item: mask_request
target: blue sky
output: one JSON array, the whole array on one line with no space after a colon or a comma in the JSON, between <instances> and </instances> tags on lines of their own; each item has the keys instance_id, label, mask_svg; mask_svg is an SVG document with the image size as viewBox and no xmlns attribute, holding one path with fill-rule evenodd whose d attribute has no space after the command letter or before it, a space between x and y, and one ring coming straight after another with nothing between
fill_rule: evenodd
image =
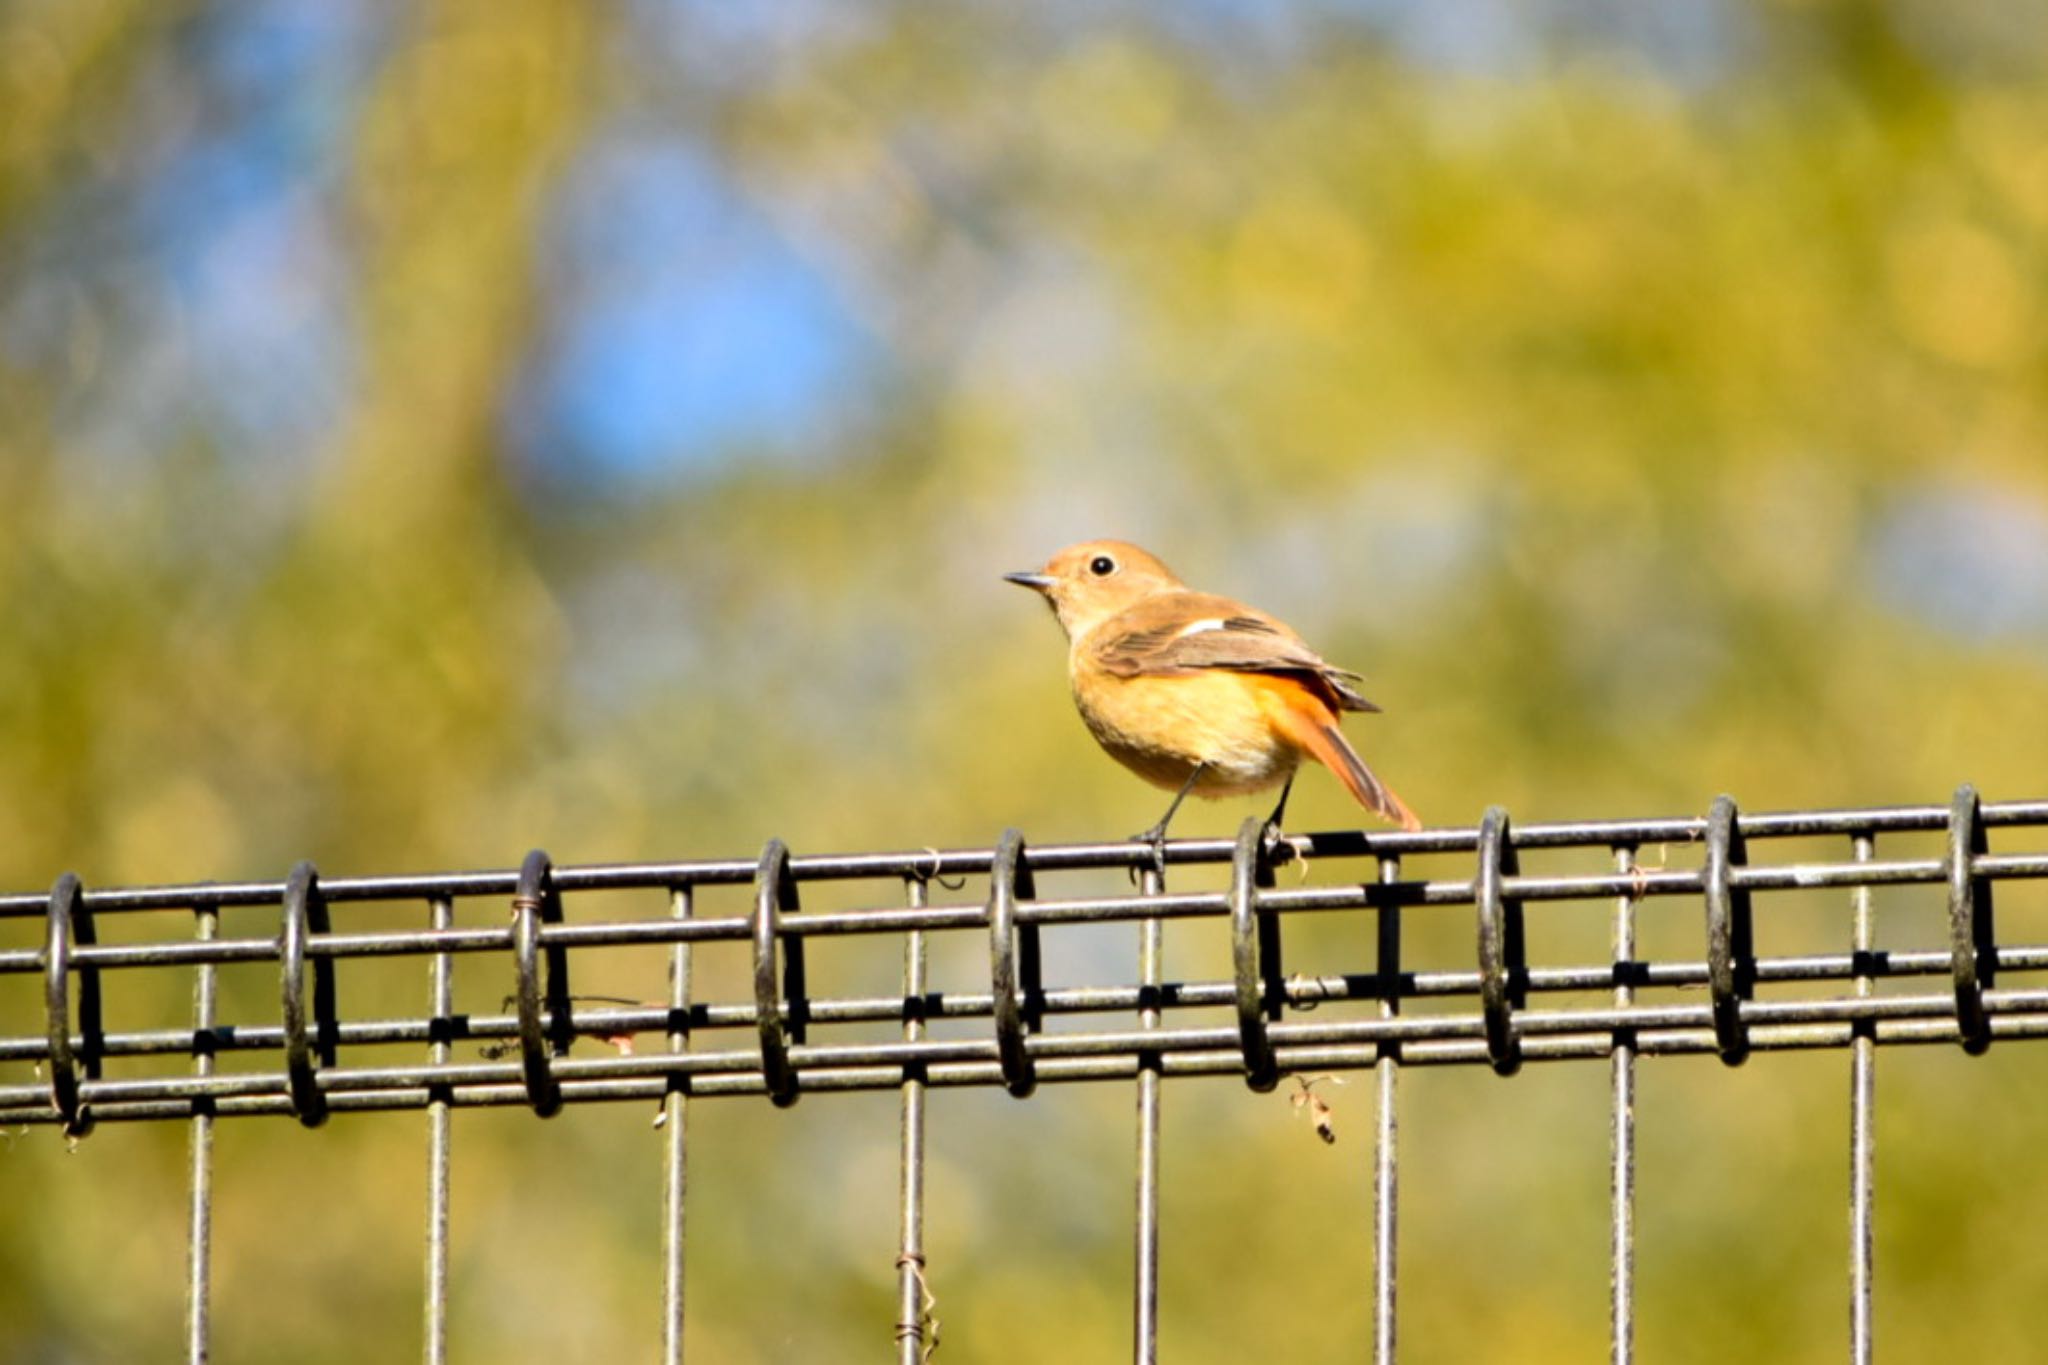
<instances>
[{"instance_id":1,"label":"blue sky","mask_svg":"<svg viewBox=\"0 0 2048 1365\"><path fill-rule=\"evenodd\" d=\"M673 133L617 126L601 132L589 143L563 189L545 249L550 321L530 393L515 414L514 432L527 457L543 466L563 460L574 478L631 479L744 454L795 457L819 450L830 424L848 419L876 384L881 349L855 325L827 278L788 243L703 151Z\"/></svg>"}]
</instances>

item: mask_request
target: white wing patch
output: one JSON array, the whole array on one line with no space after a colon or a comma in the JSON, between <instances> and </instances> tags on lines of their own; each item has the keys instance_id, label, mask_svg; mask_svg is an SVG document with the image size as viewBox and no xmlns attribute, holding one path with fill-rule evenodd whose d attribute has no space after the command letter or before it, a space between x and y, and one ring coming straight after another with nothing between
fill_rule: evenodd
<instances>
[{"instance_id":1,"label":"white wing patch","mask_svg":"<svg viewBox=\"0 0 2048 1365\"><path fill-rule=\"evenodd\" d=\"M1173 638L1184 638L1202 633L1223 630L1227 628L1225 620L1221 618L1205 618L1191 622L1176 632Z\"/></svg>"}]
</instances>

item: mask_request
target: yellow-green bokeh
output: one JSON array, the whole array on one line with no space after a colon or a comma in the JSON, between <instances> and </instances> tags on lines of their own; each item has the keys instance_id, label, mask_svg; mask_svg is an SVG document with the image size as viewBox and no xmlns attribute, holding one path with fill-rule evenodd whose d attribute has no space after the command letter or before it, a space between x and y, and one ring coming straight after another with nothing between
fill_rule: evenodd
<instances>
[{"instance_id":1,"label":"yellow-green bokeh","mask_svg":"<svg viewBox=\"0 0 2048 1365\"><path fill-rule=\"evenodd\" d=\"M33 246L95 221L75 191L144 167L192 23L233 21L234 6L98 1L0 7L0 305L34 298L59 341L0 355L0 880L8 889L280 876L300 856L341 873L507 865L538 844L564 863L753 853L771 835L802 851L985 844L1008 824L1040 841L1120 835L1155 818L1155 795L1095 753L1069 709L1055 627L999 576L1088 535L1140 539L1197 584L1258 601L1368 678L1386 712L1352 727L1372 763L1432 822L1694 812L1727 790L1753 809L1937 801L1966 779L1995 799L2044 795L2048 490L2048 113L2038 37L2009 43L1982 6L1725 3L1732 39L1704 73L1574 30L1495 63L1432 61L1341 9L1304 9L1293 42L1243 53L1192 38L1147 6L1058 20L991 5L870 4L826 42L766 44L756 78L697 89L636 59L623 7L530 1L393 7L350 86L344 151L319 205L350 260L351 376L338 418L276 464L229 457L199 420L118 433L145 457L109 458L89 410L131 370L129 297L156 265ZM582 147L620 121L709 149L776 231L836 283L883 362L861 416L797 452L694 451L672 477L573 480L516 458L511 414L552 321L543 244ZM1832 1055L1644 1064L1640 1347L1655 1361L1835 1360L1846 1332L1846 1058ZM1588 1361L1606 1349L1605 1065L1497 1079L1473 1069L1405 1077L1404 1361ZM1326 1150L1286 1104L1219 1081L1166 1094L1165 1359L1362 1356L1368 1328L1370 1081L1353 1077ZM702 1103L693 1113L690 1348L712 1362L876 1359L893 1322L894 1103L880 1096ZM1127 1354L1131 1139L1125 1086L934 1098L931 1257L948 1360L1116 1360ZM539 1121L513 1110L457 1117L453 1319L459 1359L646 1360L657 1338L658 1137L633 1105ZM423 1123L411 1116L221 1125L215 1235L219 1360L404 1358L417 1344ZM1887 1052L1879 1066L1878 1330L1887 1357L2028 1360L2045 1055ZM72 1151L41 1127L0 1149L0 1359L167 1359L181 1341L183 1131L111 1124ZM126 1027L182 1022L188 985L114 975L108 990ZM414 1012L426 989L411 967L350 977L352 1009ZM41 1032L38 980L0 977L0 1034ZM1293 809L1306 828L1354 823L1340 790L1312 773ZM1886 899L1887 942L1934 942L1935 900ZM275 987L260 971L226 981L230 1015L267 1022ZM1416 913L1416 952L1456 961L1469 927ZM656 958L591 969L622 994L660 991ZM848 990L894 991L891 954L843 963ZM464 965L468 1008L492 1010L510 976ZM1365 952L1357 925L1308 938L1318 958ZM1597 955L1605 932L1593 906L1558 934ZM706 991L738 992L742 963L705 954ZM1246 808L1193 809L1183 832L1226 832ZM2006 924L2039 936L2042 900L2018 888ZM1848 911L1796 931L1840 944ZM1180 971L1216 965L1177 929ZM940 965L972 989L971 944Z\"/></svg>"}]
</instances>

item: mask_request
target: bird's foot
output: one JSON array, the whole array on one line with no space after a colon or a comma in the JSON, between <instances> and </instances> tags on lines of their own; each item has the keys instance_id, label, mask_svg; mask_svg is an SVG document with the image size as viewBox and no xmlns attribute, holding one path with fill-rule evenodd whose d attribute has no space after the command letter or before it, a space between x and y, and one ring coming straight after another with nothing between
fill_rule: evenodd
<instances>
[{"instance_id":1,"label":"bird's foot","mask_svg":"<svg viewBox=\"0 0 2048 1365\"><path fill-rule=\"evenodd\" d=\"M1131 841L1147 845L1151 854L1151 869L1163 887L1166 870L1165 846L1167 822L1162 821L1147 829L1131 836ZM1132 865L1126 870L1134 886L1139 883L1142 868L1138 865Z\"/></svg>"},{"instance_id":2,"label":"bird's foot","mask_svg":"<svg viewBox=\"0 0 2048 1365\"><path fill-rule=\"evenodd\" d=\"M1282 829L1277 820L1269 818L1262 831L1262 852L1269 867L1277 868L1306 857L1296 847Z\"/></svg>"},{"instance_id":3,"label":"bird's foot","mask_svg":"<svg viewBox=\"0 0 2048 1365\"><path fill-rule=\"evenodd\" d=\"M1262 850L1269 866L1276 866L1290 860L1294 853L1292 846L1286 843L1281 826L1294 781L1294 774L1290 774L1282 788L1279 799L1265 823L1262 838Z\"/></svg>"}]
</instances>

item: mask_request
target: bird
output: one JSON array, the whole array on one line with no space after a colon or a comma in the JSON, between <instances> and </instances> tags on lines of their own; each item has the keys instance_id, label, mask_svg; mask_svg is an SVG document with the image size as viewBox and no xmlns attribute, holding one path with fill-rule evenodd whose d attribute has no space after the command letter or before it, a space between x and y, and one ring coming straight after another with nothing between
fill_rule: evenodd
<instances>
[{"instance_id":1,"label":"bird","mask_svg":"<svg viewBox=\"0 0 2048 1365\"><path fill-rule=\"evenodd\" d=\"M1339 728L1343 712L1382 710L1357 690L1361 676L1326 662L1280 619L1239 601L1189 588L1155 555L1122 540L1092 540L1062 549L1037 570L1003 574L1005 580L1041 594L1069 640L1069 678L1075 703L1088 730L1105 751L1147 782L1175 794L1160 821L1133 838L1152 845L1155 863L1163 863L1166 828L1188 795L1217 798L1282 787L1266 828L1276 837L1298 767L1305 756L1326 766L1364 808L1407 831L1421 829L1419 817L1363 761Z\"/></svg>"}]
</instances>

